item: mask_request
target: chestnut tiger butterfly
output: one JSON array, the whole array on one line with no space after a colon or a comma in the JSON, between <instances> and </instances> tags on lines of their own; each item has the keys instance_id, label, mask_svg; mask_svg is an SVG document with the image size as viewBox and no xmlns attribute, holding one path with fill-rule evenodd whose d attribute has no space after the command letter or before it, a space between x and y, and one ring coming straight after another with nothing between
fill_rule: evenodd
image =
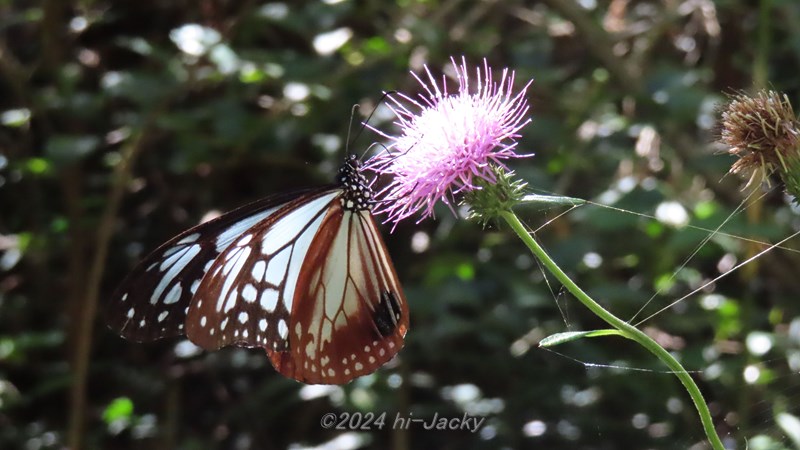
<instances>
[{"instance_id":1,"label":"chestnut tiger butterfly","mask_svg":"<svg viewBox=\"0 0 800 450\"><path fill-rule=\"evenodd\" d=\"M113 295L107 311L107 323L124 338L140 342L185 334L191 342L209 351L226 346L264 347L274 368L283 375L308 384L342 384L378 369L399 351L409 324L407 303L394 268L371 212L372 192L357 157L351 155L340 168L336 184L269 196L180 233L144 258L123 281Z\"/></svg>"}]
</instances>

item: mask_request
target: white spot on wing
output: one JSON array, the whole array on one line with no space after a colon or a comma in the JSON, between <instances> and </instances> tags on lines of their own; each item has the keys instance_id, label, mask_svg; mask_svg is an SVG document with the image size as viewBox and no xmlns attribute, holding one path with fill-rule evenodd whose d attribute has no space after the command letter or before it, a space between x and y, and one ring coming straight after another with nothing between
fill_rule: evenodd
<instances>
[{"instance_id":1,"label":"white spot on wing","mask_svg":"<svg viewBox=\"0 0 800 450\"><path fill-rule=\"evenodd\" d=\"M347 325L347 320L345 314L339 313L341 314L338 314L334 323L334 330L338 330L342 328Z\"/></svg>"},{"instance_id":2,"label":"white spot on wing","mask_svg":"<svg viewBox=\"0 0 800 450\"><path fill-rule=\"evenodd\" d=\"M286 323L284 319L281 319L278 324L278 328L280 338L285 340L288 335L288 328Z\"/></svg>"},{"instance_id":3,"label":"white spot on wing","mask_svg":"<svg viewBox=\"0 0 800 450\"><path fill-rule=\"evenodd\" d=\"M265 319L260 319L259 322L259 328L262 332L266 331L267 327L267 320Z\"/></svg>"},{"instance_id":4,"label":"white spot on wing","mask_svg":"<svg viewBox=\"0 0 800 450\"><path fill-rule=\"evenodd\" d=\"M171 304L175 303L180 299L182 288L178 282L173 287L164 298L164 304Z\"/></svg>"},{"instance_id":5,"label":"white spot on wing","mask_svg":"<svg viewBox=\"0 0 800 450\"><path fill-rule=\"evenodd\" d=\"M289 259L291 252L291 247L287 247L277 254L273 256L268 265L264 277L264 281L275 286L279 286L286 272Z\"/></svg>"},{"instance_id":6,"label":"white spot on wing","mask_svg":"<svg viewBox=\"0 0 800 450\"><path fill-rule=\"evenodd\" d=\"M248 320L249 316L247 312L242 311L242 312L239 313L238 318L238 319L241 324L245 324Z\"/></svg>"},{"instance_id":7,"label":"white spot on wing","mask_svg":"<svg viewBox=\"0 0 800 450\"><path fill-rule=\"evenodd\" d=\"M267 266L266 261L262 260L258 260L253 266L251 270L251 274L253 278L256 282L260 282L266 270Z\"/></svg>"},{"instance_id":8,"label":"white spot on wing","mask_svg":"<svg viewBox=\"0 0 800 450\"><path fill-rule=\"evenodd\" d=\"M320 347L324 347L325 342L331 342L332 328L332 323L328 320L323 321L321 334L320 339Z\"/></svg>"},{"instance_id":9,"label":"white spot on wing","mask_svg":"<svg viewBox=\"0 0 800 450\"><path fill-rule=\"evenodd\" d=\"M238 246L244 246L248 244L252 239L253 235L251 234L247 234L239 240L236 244Z\"/></svg>"},{"instance_id":10,"label":"white spot on wing","mask_svg":"<svg viewBox=\"0 0 800 450\"><path fill-rule=\"evenodd\" d=\"M277 304L279 296L278 291L270 288L266 288L268 289L263 290L260 297L260 304L263 309L267 312L273 312Z\"/></svg>"},{"instance_id":11,"label":"white spot on wing","mask_svg":"<svg viewBox=\"0 0 800 450\"><path fill-rule=\"evenodd\" d=\"M256 289L252 284L248 283L243 287L241 295L244 300L249 303L255 302L258 293Z\"/></svg>"}]
</instances>

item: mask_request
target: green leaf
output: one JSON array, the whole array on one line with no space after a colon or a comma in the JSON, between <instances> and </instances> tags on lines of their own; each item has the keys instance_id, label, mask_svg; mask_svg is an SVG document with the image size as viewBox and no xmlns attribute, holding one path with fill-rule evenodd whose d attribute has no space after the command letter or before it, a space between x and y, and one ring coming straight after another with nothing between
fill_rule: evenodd
<instances>
[{"instance_id":1,"label":"green leaf","mask_svg":"<svg viewBox=\"0 0 800 450\"><path fill-rule=\"evenodd\" d=\"M546 337L539 342L539 347L551 347L572 341L588 337L611 336L611 335L624 336L620 331L612 329L605 329L601 330L588 331L574 332L567 332L557 333Z\"/></svg>"},{"instance_id":2,"label":"green leaf","mask_svg":"<svg viewBox=\"0 0 800 450\"><path fill-rule=\"evenodd\" d=\"M108 424L118 420L130 420L133 413L133 403L128 397L120 397L113 400L106 408L103 413L103 420Z\"/></svg>"},{"instance_id":3,"label":"green leaf","mask_svg":"<svg viewBox=\"0 0 800 450\"><path fill-rule=\"evenodd\" d=\"M456 274L461 280L468 281L474 279L475 275L475 267L471 263L465 262L460 263L455 269Z\"/></svg>"},{"instance_id":4,"label":"green leaf","mask_svg":"<svg viewBox=\"0 0 800 450\"><path fill-rule=\"evenodd\" d=\"M247 84L254 83L258 83L262 81L266 78L266 73L261 69L254 64L250 63L245 63L242 67L239 72L239 80L243 83Z\"/></svg>"},{"instance_id":5,"label":"green leaf","mask_svg":"<svg viewBox=\"0 0 800 450\"><path fill-rule=\"evenodd\" d=\"M564 196L530 194L524 196L519 203L520 205L527 204L535 204L548 206L559 205L575 206L586 203L586 201L582 199Z\"/></svg>"},{"instance_id":6,"label":"green leaf","mask_svg":"<svg viewBox=\"0 0 800 450\"><path fill-rule=\"evenodd\" d=\"M387 55L390 53L391 47L385 39L381 37L373 37L366 40L363 46L365 53L373 55Z\"/></svg>"},{"instance_id":7,"label":"green leaf","mask_svg":"<svg viewBox=\"0 0 800 450\"><path fill-rule=\"evenodd\" d=\"M708 201L701 201L695 206L694 211L695 216L699 219L707 219L713 216L713 215L718 209L715 203Z\"/></svg>"},{"instance_id":8,"label":"green leaf","mask_svg":"<svg viewBox=\"0 0 800 450\"><path fill-rule=\"evenodd\" d=\"M47 159L35 157L27 160L24 165L25 169L32 174L37 175L43 175L49 172L52 167L50 163Z\"/></svg>"}]
</instances>

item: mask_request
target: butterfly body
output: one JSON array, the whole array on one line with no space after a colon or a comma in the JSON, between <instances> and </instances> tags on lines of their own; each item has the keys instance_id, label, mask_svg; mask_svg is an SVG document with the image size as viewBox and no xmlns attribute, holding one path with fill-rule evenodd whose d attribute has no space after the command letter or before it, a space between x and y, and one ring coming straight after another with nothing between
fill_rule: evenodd
<instances>
[{"instance_id":1,"label":"butterfly body","mask_svg":"<svg viewBox=\"0 0 800 450\"><path fill-rule=\"evenodd\" d=\"M308 383L340 384L378 369L401 349L408 326L408 308L398 279L371 212L372 189L359 169L361 163L353 156L344 162L335 185L271 196L245 206L179 234L144 259L124 281L112 299L108 317L109 325L130 340L143 341L184 334L196 345L211 350L230 345L265 348L274 367L283 375Z\"/></svg>"}]
</instances>

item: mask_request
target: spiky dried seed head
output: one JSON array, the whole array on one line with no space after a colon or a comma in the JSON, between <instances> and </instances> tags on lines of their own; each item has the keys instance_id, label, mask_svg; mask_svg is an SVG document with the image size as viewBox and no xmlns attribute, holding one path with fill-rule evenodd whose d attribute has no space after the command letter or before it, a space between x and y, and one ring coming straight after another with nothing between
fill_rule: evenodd
<instances>
[{"instance_id":1,"label":"spiky dried seed head","mask_svg":"<svg viewBox=\"0 0 800 450\"><path fill-rule=\"evenodd\" d=\"M777 169L786 170L786 160L796 158L800 142L800 126L787 96L774 91L761 91L753 96L739 94L734 96L722 114L722 123L721 142L730 148L728 152L739 157L730 169L731 173L750 173L756 170L760 170L767 174Z\"/></svg>"}]
</instances>

